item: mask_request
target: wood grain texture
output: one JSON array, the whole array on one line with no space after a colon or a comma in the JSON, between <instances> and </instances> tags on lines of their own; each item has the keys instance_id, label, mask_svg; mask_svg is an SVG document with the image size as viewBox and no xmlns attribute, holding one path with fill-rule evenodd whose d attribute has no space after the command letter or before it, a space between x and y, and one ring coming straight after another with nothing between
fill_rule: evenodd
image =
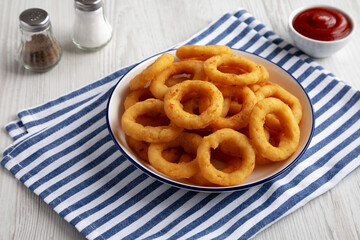
<instances>
[{"instance_id":1,"label":"wood grain texture","mask_svg":"<svg viewBox=\"0 0 360 240\"><path fill-rule=\"evenodd\" d=\"M141 60L187 39L227 12L231 13L240 8L244 8L282 37L291 42L287 33L287 18L293 10L301 6L315 3L330 4L339 7L353 15L359 24L360 1L356 0L293 1L289 0L228 0L224 1L214 0L184 0L180 1L154 0L145 1L139 0L105 0L106 14L114 29L114 36L109 45L99 51L89 53L78 50L71 41L70 35L73 18L73 1L49 1L35 0L29 1L13 0L11 1L0 1L0 124L0 150L4 150L11 142L3 127L9 122L15 119L16 114L19 110L43 103L101 78L121 68ZM278 221L257 235L254 239L360 239L360 169L357 169L332 189L291 214ZM85 239L78 231L59 216L46 204L4 169L0 167L0 239L62 239ZM34 74L24 69L16 60L16 53L19 42L18 17L23 10L32 7L41 7L49 12L55 35L62 45L64 53L58 66L46 73ZM360 47L358 43L360 35L359 29L352 41L343 49L329 58L318 60L320 64L353 87L360 89L360 69L359 65Z\"/></svg>"}]
</instances>

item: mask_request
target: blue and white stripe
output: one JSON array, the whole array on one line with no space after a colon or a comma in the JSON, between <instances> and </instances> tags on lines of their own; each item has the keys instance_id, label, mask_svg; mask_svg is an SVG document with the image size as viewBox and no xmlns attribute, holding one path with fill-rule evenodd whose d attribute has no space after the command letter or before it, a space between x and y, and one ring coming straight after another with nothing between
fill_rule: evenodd
<instances>
[{"instance_id":1,"label":"blue and white stripe","mask_svg":"<svg viewBox=\"0 0 360 240\"><path fill-rule=\"evenodd\" d=\"M347 85L296 48L279 37L245 10L241 9L233 15L226 14L190 39L178 45L190 44L221 44L256 54L271 61L285 69L299 81L310 97L315 113L315 127L314 136L308 149L294 167L274 180L245 190L228 193L199 193L175 188L159 182L149 177L124 158L112 141L106 126L106 106L107 100L115 84L132 66L121 69L105 78L45 104L22 111L18 114L19 119L5 126L14 143L5 150L1 164L89 239L189 239L232 238L247 239L281 218L289 214L331 188L360 165L360 93Z\"/></svg>"}]
</instances>

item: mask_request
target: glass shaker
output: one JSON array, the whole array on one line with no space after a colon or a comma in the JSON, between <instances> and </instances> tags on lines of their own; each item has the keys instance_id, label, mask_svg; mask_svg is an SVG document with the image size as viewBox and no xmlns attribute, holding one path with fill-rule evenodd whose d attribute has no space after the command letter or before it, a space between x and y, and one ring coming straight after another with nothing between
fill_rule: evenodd
<instances>
[{"instance_id":1,"label":"glass shaker","mask_svg":"<svg viewBox=\"0 0 360 240\"><path fill-rule=\"evenodd\" d=\"M49 16L45 10L37 8L31 8L22 12L19 17L20 23L21 41L18 53L19 60L25 68L35 72L44 72L49 70L55 66L60 61L62 53L62 50L58 42L53 35L52 29Z\"/></svg>"},{"instance_id":2,"label":"glass shaker","mask_svg":"<svg viewBox=\"0 0 360 240\"><path fill-rule=\"evenodd\" d=\"M104 46L111 40L112 36L112 28L108 22L104 14L103 0L75 0L75 18L72 33L72 40L77 47L84 50L96 50Z\"/></svg>"}]
</instances>

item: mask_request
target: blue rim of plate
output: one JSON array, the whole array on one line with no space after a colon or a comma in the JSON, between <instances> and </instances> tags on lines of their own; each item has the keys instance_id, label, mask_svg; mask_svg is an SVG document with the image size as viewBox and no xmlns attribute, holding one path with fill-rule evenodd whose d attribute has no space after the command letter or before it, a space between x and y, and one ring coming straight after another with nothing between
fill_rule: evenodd
<instances>
[{"instance_id":1,"label":"blue rim of plate","mask_svg":"<svg viewBox=\"0 0 360 240\"><path fill-rule=\"evenodd\" d=\"M190 185L183 183L178 182L167 179L150 171L135 160L127 154L125 150L120 145L113 133L110 126L109 113L109 106L114 92L118 85L124 77L136 67L149 59L153 58L166 52L170 52L176 50L176 48L172 48L154 55L143 60L136 64L127 72L120 78L113 88L107 103L106 120L107 127L110 134L114 142L123 155L133 164L138 168L148 175L159 181L181 189L184 189L199 192L219 193L222 192L230 192L242 190L268 182L276 178L291 169L300 159L307 149L312 139L314 132L314 128L315 122L313 106L312 107L311 101L307 93L303 87L290 73L280 66L270 61L265 58L249 52L242 50L236 49L232 49L234 50L246 53L261 58L270 63L277 66L289 75L300 87L306 96L310 106L312 120L310 133L307 141L302 150L295 159L279 171L268 177L258 181L252 183L241 185L226 187L211 187Z\"/></svg>"}]
</instances>

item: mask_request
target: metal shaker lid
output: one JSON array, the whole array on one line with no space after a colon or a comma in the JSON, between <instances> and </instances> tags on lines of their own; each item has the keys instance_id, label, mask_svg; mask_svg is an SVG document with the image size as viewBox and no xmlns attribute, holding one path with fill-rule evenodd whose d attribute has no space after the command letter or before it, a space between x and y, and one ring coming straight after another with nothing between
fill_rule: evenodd
<instances>
[{"instance_id":1,"label":"metal shaker lid","mask_svg":"<svg viewBox=\"0 0 360 240\"><path fill-rule=\"evenodd\" d=\"M50 18L48 14L45 10L37 8L32 8L30 9L24 10L20 15L19 17L20 21L20 28L27 31L32 32L37 32L46 30L50 25Z\"/></svg>"},{"instance_id":2,"label":"metal shaker lid","mask_svg":"<svg viewBox=\"0 0 360 240\"><path fill-rule=\"evenodd\" d=\"M89 12L90 11L94 11L100 8L103 4L102 0L75 0L75 7L80 10Z\"/></svg>"}]
</instances>

